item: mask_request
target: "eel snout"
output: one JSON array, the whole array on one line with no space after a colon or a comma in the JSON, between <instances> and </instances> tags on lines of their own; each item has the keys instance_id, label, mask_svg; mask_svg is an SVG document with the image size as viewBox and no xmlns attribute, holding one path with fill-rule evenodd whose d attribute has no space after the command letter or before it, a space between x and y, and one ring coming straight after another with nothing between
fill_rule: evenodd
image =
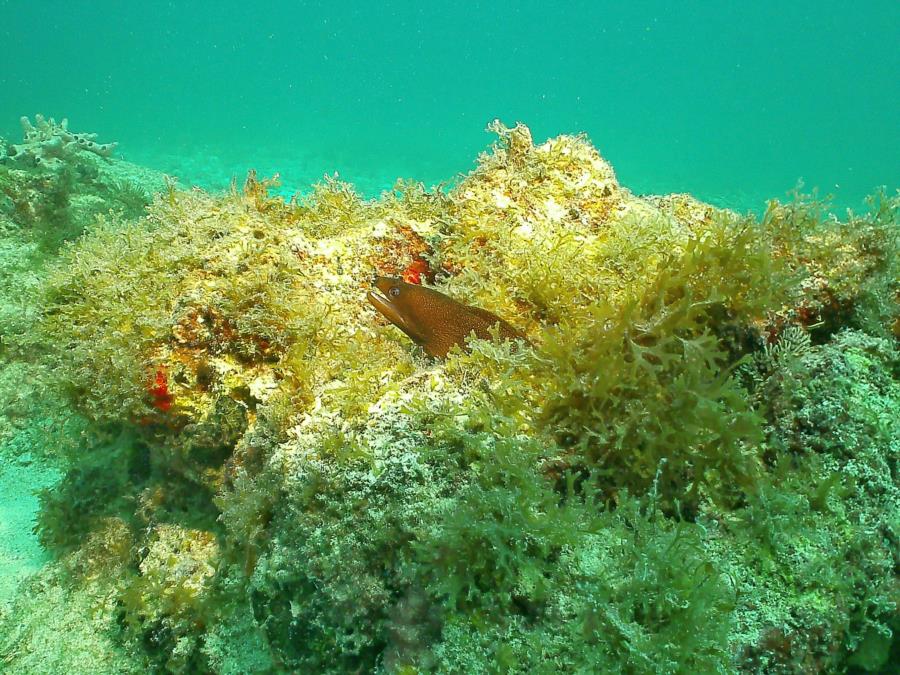
<instances>
[{"instance_id":1,"label":"eel snout","mask_svg":"<svg viewBox=\"0 0 900 675\"><path fill-rule=\"evenodd\" d=\"M402 313L392 304L389 296L379 288L375 288L367 293L367 299L375 308L379 312L395 325L403 329L407 328L405 319Z\"/></svg>"}]
</instances>

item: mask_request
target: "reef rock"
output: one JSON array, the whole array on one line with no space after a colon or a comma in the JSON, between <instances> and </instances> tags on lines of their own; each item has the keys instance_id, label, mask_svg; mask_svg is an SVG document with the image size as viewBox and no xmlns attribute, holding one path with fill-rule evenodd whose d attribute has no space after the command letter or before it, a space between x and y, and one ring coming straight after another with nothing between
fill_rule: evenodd
<instances>
[{"instance_id":1,"label":"reef rock","mask_svg":"<svg viewBox=\"0 0 900 675\"><path fill-rule=\"evenodd\" d=\"M897 479L868 479L868 467L895 466L896 434L883 410L896 408L896 356L886 336L897 317L898 200L884 196L872 213L840 225L798 204L771 208L762 221L703 204L688 196L639 197L620 184L610 166L583 136L561 136L536 145L527 127L494 125L501 140L448 192L404 181L377 199L365 201L349 185L329 179L290 204L267 194L272 182L249 176L243 189L220 195L170 189L157 195L141 220L108 219L64 251L48 275L39 332L51 371L89 426L120 433L115 444L86 444L69 458L73 466L56 492L45 494L41 527L56 549L84 547L78 533L114 518L128 529L135 557L112 591L125 608L123 630L157 668L181 672L442 672L732 672L758 662L760 672L839 671L862 642L887 635L895 613ZM474 338L433 362L367 303L373 277L406 275L502 318L528 338L530 346ZM856 468L824 442L853 428L866 437L867 467ZM811 357L831 344L857 345L846 361ZM842 291L832 314L819 316L823 289ZM881 339L836 342L847 327L862 328ZM843 424L852 397L863 398L855 428ZM246 654L265 656L274 666L249 667ZM846 370L839 383L814 369ZM867 264L850 266L865 250Z\"/></svg>"}]
</instances>

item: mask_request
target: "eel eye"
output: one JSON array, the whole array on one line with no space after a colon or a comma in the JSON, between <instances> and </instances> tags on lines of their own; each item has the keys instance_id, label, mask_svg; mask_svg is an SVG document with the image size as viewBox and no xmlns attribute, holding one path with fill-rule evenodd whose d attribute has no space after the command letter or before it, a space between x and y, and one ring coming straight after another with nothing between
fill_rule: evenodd
<instances>
[{"instance_id":1,"label":"eel eye","mask_svg":"<svg viewBox=\"0 0 900 675\"><path fill-rule=\"evenodd\" d=\"M391 296L395 297L399 296L400 292L400 288L396 286L395 286L391 288L389 292Z\"/></svg>"}]
</instances>

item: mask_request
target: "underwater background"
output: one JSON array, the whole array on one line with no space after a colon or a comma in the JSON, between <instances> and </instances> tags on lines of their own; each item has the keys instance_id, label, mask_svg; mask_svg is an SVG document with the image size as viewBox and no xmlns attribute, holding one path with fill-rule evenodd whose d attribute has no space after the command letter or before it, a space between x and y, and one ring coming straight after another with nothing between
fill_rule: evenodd
<instances>
[{"instance_id":1,"label":"underwater background","mask_svg":"<svg viewBox=\"0 0 900 675\"><path fill-rule=\"evenodd\" d=\"M900 5L896 2L266 2L0 2L0 672L20 675L368 673L900 673Z\"/></svg>"},{"instance_id":2,"label":"underwater background","mask_svg":"<svg viewBox=\"0 0 900 675\"><path fill-rule=\"evenodd\" d=\"M835 193L837 206L860 208L862 197L898 174L900 152L897 30L900 6L891 0L858 2L566 2L550 7L541 2L348 2L340 7L318 2L91 2L46 1L35 7L9 0L1 2L0 134L12 135L20 115L44 111L118 140L124 157L212 188L252 166L264 174L279 170L287 190L304 188L326 172L337 172L372 196L402 175L434 184L471 169L486 140L484 125L492 119L527 121L536 137L586 132L630 188L639 193L690 192L700 198L741 211L764 208L764 201L792 189L800 179L823 194Z\"/></svg>"}]
</instances>

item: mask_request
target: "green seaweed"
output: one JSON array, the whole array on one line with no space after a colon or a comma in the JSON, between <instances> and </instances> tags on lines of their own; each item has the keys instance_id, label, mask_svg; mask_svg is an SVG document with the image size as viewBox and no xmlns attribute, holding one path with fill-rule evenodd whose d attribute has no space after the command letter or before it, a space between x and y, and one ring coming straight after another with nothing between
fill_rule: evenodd
<instances>
[{"instance_id":1,"label":"green seaweed","mask_svg":"<svg viewBox=\"0 0 900 675\"><path fill-rule=\"evenodd\" d=\"M647 290L619 308L598 303L587 326L562 325L546 338L541 356L549 368L543 372L541 422L569 452L571 466L591 470L611 488L627 488L640 492L648 489L659 464L664 463L662 490L671 509L675 501L694 511L701 491L714 498L734 500L752 490L759 463L754 450L763 436L760 421L731 372L739 362L716 333L724 333L728 324L746 324L775 306L785 290L771 273L767 250L757 244L759 233L754 227L735 228L731 236L690 241L683 255L667 264Z\"/></svg>"}]
</instances>

